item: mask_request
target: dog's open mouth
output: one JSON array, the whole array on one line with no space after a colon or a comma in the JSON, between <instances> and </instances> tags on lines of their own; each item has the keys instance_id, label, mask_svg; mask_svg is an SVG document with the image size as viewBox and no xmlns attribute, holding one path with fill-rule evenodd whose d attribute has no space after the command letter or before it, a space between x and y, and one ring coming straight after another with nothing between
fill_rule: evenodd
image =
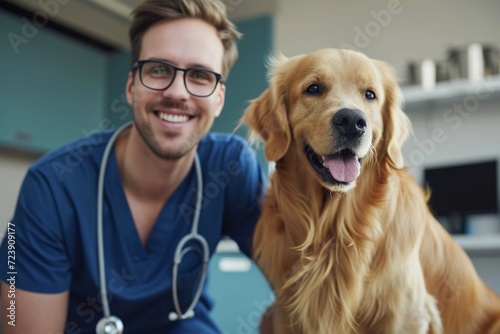
<instances>
[{"instance_id":1,"label":"dog's open mouth","mask_svg":"<svg viewBox=\"0 0 500 334\"><path fill-rule=\"evenodd\" d=\"M317 154L307 143L304 147L306 154L312 166L321 177L324 182L334 185L347 184L354 182L360 174L361 160L351 149L344 149L336 153L324 156Z\"/></svg>"}]
</instances>

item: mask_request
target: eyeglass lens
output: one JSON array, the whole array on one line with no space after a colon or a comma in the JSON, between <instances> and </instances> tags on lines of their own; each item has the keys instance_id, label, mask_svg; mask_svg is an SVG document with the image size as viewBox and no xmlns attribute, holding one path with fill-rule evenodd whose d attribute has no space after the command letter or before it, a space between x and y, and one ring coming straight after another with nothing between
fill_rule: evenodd
<instances>
[{"instance_id":1,"label":"eyeglass lens","mask_svg":"<svg viewBox=\"0 0 500 334\"><path fill-rule=\"evenodd\" d=\"M150 61L143 63L141 71L141 82L147 87L156 90L163 90L168 88L175 78L177 70L183 71L185 87L190 94L196 96L208 96L212 94L218 82L216 74L206 70L194 68L184 69L178 69L168 64L159 62Z\"/></svg>"}]
</instances>

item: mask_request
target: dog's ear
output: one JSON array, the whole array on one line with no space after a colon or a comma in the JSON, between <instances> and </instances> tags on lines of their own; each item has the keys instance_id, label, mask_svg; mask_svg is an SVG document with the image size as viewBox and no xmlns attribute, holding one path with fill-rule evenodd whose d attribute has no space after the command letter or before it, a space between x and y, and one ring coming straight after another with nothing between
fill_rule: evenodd
<instances>
[{"instance_id":1,"label":"dog's ear","mask_svg":"<svg viewBox=\"0 0 500 334\"><path fill-rule=\"evenodd\" d=\"M291 143L291 131L289 126L287 109L286 104L286 80L284 76L283 66L286 66L287 59L283 56L272 59L271 70L269 74L270 79L270 86L256 99L252 100L250 105L245 111L244 115L240 123L244 123L249 124L251 132L249 138L254 139L256 135L264 140L265 144L264 150L268 161L277 161L285 155Z\"/></svg>"},{"instance_id":2,"label":"dog's ear","mask_svg":"<svg viewBox=\"0 0 500 334\"><path fill-rule=\"evenodd\" d=\"M404 167L404 161L401 149L411 129L410 121L406 115L402 110L402 94L391 66L385 62L381 61L374 61L380 71L384 86L385 99L382 109L383 125L384 127L380 144L381 158L388 158L388 161L393 168L400 169Z\"/></svg>"}]
</instances>

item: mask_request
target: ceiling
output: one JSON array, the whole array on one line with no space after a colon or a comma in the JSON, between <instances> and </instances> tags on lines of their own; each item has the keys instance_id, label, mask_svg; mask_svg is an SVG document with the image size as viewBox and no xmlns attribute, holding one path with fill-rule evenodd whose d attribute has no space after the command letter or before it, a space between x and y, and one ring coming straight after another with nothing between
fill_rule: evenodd
<instances>
[{"instance_id":1,"label":"ceiling","mask_svg":"<svg viewBox=\"0 0 500 334\"><path fill-rule=\"evenodd\" d=\"M53 21L79 33L89 36L116 49L129 49L128 33L128 29L130 21L129 15L132 10L141 0L59 0L47 1L25 0L7 0L5 1L11 3L35 13L43 12ZM222 0L226 5L228 12L230 18L235 21L272 13L276 10L278 0Z\"/></svg>"}]
</instances>

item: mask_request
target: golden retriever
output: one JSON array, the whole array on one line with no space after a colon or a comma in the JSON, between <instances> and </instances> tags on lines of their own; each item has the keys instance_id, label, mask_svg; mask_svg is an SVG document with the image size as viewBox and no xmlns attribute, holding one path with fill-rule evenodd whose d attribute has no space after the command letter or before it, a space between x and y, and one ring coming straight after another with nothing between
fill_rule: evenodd
<instances>
[{"instance_id":1,"label":"golden retriever","mask_svg":"<svg viewBox=\"0 0 500 334\"><path fill-rule=\"evenodd\" d=\"M251 134L264 140L264 150L268 160L277 162L253 241L256 261L269 281L276 294L273 322L274 333L296 333L319 334L327 333L400 334L438 333L457 334L500 334L500 298L481 281L467 256L433 217L428 208L426 194L404 167L401 147L410 129L410 123L400 107L400 89L389 65L353 51L332 49L322 49L309 54L289 58L277 56L271 63L269 88L250 104L241 120L250 126Z\"/></svg>"}]
</instances>

